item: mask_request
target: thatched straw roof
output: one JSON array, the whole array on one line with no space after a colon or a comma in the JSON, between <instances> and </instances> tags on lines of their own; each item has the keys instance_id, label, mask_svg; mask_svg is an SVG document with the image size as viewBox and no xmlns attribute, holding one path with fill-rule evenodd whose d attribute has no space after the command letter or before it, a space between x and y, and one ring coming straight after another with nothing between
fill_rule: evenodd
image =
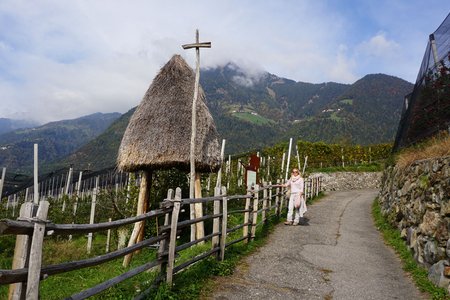
<instances>
[{"instance_id":1,"label":"thatched straw roof","mask_svg":"<svg viewBox=\"0 0 450 300\"><path fill-rule=\"evenodd\" d=\"M195 74L181 56L175 54L170 61L163 67L153 81L133 115L124 134L119 150L117 160L118 168L125 171L130 171L156 169L175 167L188 171L190 165L191 111L194 90ZM204 102L205 96L200 86L197 104L197 126L195 159L196 171L203 172L217 171L220 161L220 152L217 131L212 117Z\"/></svg>"}]
</instances>

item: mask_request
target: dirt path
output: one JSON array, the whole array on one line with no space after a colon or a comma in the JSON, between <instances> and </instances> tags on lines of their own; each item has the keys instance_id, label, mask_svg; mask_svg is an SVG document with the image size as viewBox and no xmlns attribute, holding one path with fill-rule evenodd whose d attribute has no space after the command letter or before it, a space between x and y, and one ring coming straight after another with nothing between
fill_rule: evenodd
<instances>
[{"instance_id":1,"label":"dirt path","mask_svg":"<svg viewBox=\"0 0 450 300\"><path fill-rule=\"evenodd\" d=\"M217 287L207 299L335 299L423 299L423 297L402 270L399 260L393 251L385 245L379 233L374 227L370 211L371 205L377 194L377 190L355 190L357 191L333 192L317 203L310 206L308 212L305 216L309 219L308 226L292 226L278 225L270 236L267 244L240 264L233 275L228 277L218 278Z\"/></svg>"}]
</instances>

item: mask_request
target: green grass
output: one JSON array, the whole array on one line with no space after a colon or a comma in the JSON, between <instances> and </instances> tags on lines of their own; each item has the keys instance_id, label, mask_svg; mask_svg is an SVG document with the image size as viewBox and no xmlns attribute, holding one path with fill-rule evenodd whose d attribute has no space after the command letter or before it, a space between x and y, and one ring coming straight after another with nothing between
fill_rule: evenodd
<instances>
[{"instance_id":1,"label":"green grass","mask_svg":"<svg viewBox=\"0 0 450 300\"><path fill-rule=\"evenodd\" d=\"M341 122L343 119L337 115L338 113L339 112L334 112L330 115L330 119L337 122Z\"/></svg>"},{"instance_id":2,"label":"green grass","mask_svg":"<svg viewBox=\"0 0 450 300\"><path fill-rule=\"evenodd\" d=\"M236 112L231 114L233 115L233 116L245 121L253 123L259 125L264 125L268 124L273 123L273 121L259 115L254 115L249 112Z\"/></svg>"},{"instance_id":3,"label":"green grass","mask_svg":"<svg viewBox=\"0 0 450 300\"><path fill-rule=\"evenodd\" d=\"M146 299L198 299L204 294L211 292L214 287L214 277L231 275L241 259L250 254L267 242L266 238L273 229L275 225L285 219L276 217L273 212L268 215L267 223L257 227L255 239L249 243L241 242L226 248L225 260L221 262L212 257L205 259L174 275L173 287L170 288L164 283L157 288L150 289L154 279L160 274L155 270L150 272L144 272L117 285L89 299L130 299L149 289ZM130 266L126 268L122 267L122 258L93 267L51 276L40 282L40 299L62 299L84 290L155 259L157 254L154 249L143 249L140 253L133 256ZM55 264L65 261L72 261L103 254L105 250L105 235L94 234L92 255L88 256L86 252L86 236L74 236L71 242L54 237L46 239L44 251L44 265ZM180 264L211 248L211 242L186 249L178 253L175 266ZM243 215L229 215L229 228L242 223ZM12 249L14 242L11 236L1 236L0 245ZM11 253L4 252L4 257L0 257L2 268L10 269L10 260L5 260ZM231 241L242 236L242 230L238 230L228 235L227 241ZM0 287L0 299L7 299L8 286L4 285ZM323 197L322 193L312 201L314 201ZM64 283L64 288L61 288L61 283ZM258 222L262 216L258 215Z\"/></svg>"},{"instance_id":4,"label":"green grass","mask_svg":"<svg viewBox=\"0 0 450 300\"><path fill-rule=\"evenodd\" d=\"M342 99L344 100L339 101L340 103L345 104L352 105L353 103L353 99Z\"/></svg>"},{"instance_id":5,"label":"green grass","mask_svg":"<svg viewBox=\"0 0 450 300\"><path fill-rule=\"evenodd\" d=\"M394 249L401 259L403 267L403 270L410 274L419 290L428 294L429 294L432 299L449 299L450 296L447 291L443 288L436 287L427 277L428 271L422 267L414 260L413 255L405 243L405 241L401 238L400 233L397 228L393 227L387 220L387 218L382 215L379 203L378 198L373 202L372 209L372 213L376 227L381 232L386 243Z\"/></svg>"}]
</instances>

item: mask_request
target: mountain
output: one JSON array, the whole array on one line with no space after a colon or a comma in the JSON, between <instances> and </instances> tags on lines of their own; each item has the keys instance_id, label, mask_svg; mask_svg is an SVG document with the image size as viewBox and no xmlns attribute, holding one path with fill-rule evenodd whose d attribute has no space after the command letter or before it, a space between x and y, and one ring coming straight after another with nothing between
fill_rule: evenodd
<instances>
[{"instance_id":1,"label":"mountain","mask_svg":"<svg viewBox=\"0 0 450 300\"><path fill-rule=\"evenodd\" d=\"M24 120L19 120L4 118L0 118L0 135L17 129L31 128L39 125L37 122Z\"/></svg>"},{"instance_id":2,"label":"mountain","mask_svg":"<svg viewBox=\"0 0 450 300\"><path fill-rule=\"evenodd\" d=\"M130 119L136 108L133 108L113 122L107 129L96 138L87 143L78 149L78 150L67 157L65 157L54 164L54 168L60 168L71 164L76 165L78 169L93 170L98 170L115 165L116 160L119 147L124 133Z\"/></svg>"},{"instance_id":3,"label":"mountain","mask_svg":"<svg viewBox=\"0 0 450 300\"><path fill-rule=\"evenodd\" d=\"M271 144L277 141L289 138L337 143L366 144L390 142L394 139L400 117L404 96L413 89L413 84L396 77L382 74L374 74L368 75L353 84L326 83L316 84L297 82L268 73L250 75L235 65L229 64L223 67L202 71L201 82L207 96L207 103L216 122L219 132L227 141L227 148L232 153Z\"/></svg>"},{"instance_id":4,"label":"mountain","mask_svg":"<svg viewBox=\"0 0 450 300\"><path fill-rule=\"evenodd\" d=\"M233 63L220 67L202 70L201 83L206 95L206 103L214 118L219 133L226 141L226 153L232 154L266 147L290 138L333 143L359 144L363 145L389 142L393 141L400 117L404 95L410 93L414 85L397 77L381 74L370 74L351 84L343 84L331 82L317 84L297 82L268 73L248 73ZM56 122L32 129L15 131L0 136L0 166L29 170L32 165L32 144L36 142L40 144L40 162L45 165L48 171L68 166L72 163L78 169L98 170L115 165L118 147L134 108L118 118L119 114L96 114L75 120ZM95 131L87 125L76 124L89 121L104 124ZM106 119L104 123L100 122L101 116Z\"/></svg>"},{"instance_id":5,"label":"mountain","mask_svg":"<svg viewBox=\"0 0 450 300\"><path fill-rule=\"evenodd\" d=\"M399 78L382 74L367 75L353 84L327 83L316 84L301 82L297 82L268 73L249 75L234 64L229 64L223 67L202 70L201 83L206 95L206 102L214 118L219 134L226 139L226 153L237 153L266 147L291 137L311 141L321 141L337 143L366 144L384 143L393 141L400 115L404 96L412 90L413 85ZM132 109L117 120L103 133L68 157L60 161L58 166L73 164L82 169L88 168L96 170L114 165L121 138L134 109Z\"/></svg>"},{"instance_id":6,"label":"mountain","mask_svg":"<svg viewBox=\"0 0 450 300\"><path fill-rule=\"evenodd\" d=\"M31 172L33 164L33 153L34 149L33 144L36 143L39 145L39 164L43 166L62 157L66 156L97 136L110 126L112 122L118 118L121 114L117 113L109 113L105 114L99 113L89 115L71 120L52 122L38 127L26 129L19 129L0 135L0 166L5 166L9 170L16 172Z\"/></svg>"}]
</instances>

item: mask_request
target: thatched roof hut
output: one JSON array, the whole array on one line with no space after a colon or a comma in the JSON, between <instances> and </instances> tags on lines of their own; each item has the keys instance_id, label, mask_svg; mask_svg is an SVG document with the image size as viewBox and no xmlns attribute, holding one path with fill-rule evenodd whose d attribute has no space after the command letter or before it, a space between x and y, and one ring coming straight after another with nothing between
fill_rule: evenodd
<instances>
[{"instance_id":1,"label":"thatched roof hut","mask_svg":"<svg viewBox=\"0 0 450 300\"><path fill-rule=\"evenodd\" d=\"M171 59L160 71L153 81L133 115L124 134L118 153L117 163L120 170L126 171L149 170L174 167L188 171L190 159L190 150L192 102L194 92L195 76L194 72L180 55L174 55ZM197 172L208 172L215 171L219 168L220 160L220 152L217 131L212 117L204 102L205 94L200 87L197 103L197 123L195 161L195 167Z\"/></svg>"}]
</instances>

